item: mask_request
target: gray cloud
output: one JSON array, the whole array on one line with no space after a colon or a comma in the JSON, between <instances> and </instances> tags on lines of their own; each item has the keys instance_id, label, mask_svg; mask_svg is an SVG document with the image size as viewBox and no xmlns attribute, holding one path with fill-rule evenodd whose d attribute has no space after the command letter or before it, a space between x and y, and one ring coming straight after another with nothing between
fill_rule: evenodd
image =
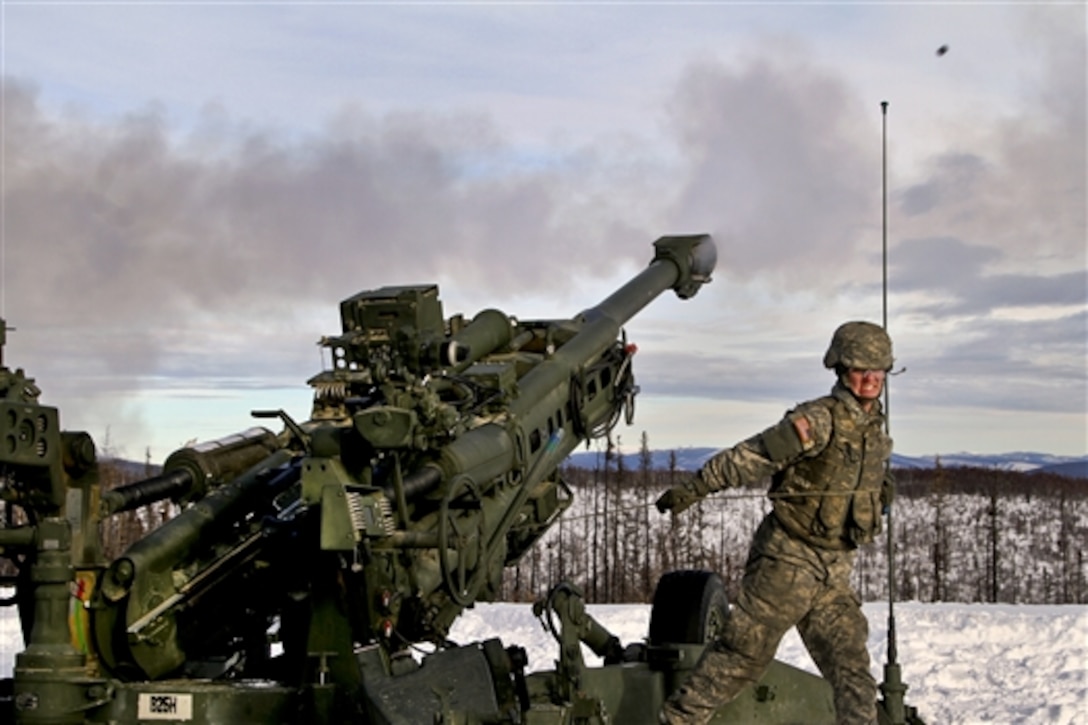
<instances>
[{"instance_id":1,"label":"gray cloud","mask_svg":"<svg viewBox=\"0 0 1088 725\"><path fill-rule=\"evenodd\" d=\"M1029 322L975 318L963 325L960 334L942 336L940 343L930 355L912 358L902 382L895 387L913 407L940 406L953 399L961 406L1014 411L1083 413L1088 394L1084 362L1088 357L1088 313L1081 312L1054 319L1033 320Z\"/></svg>"},{"instance_id":2,"label":"gray cloud","mask_svg":"<svg viewBox=\"0 0 1088 725\"><path fill-rule=\"evenodd\" d=\"M1088 313L1084 312L1031 322L973 317L964 320L952 333L942 333L925 348L914 339L913 333L896 336L897 373L892 380L897 410L918 411L951 406L1005 411L1083 413L1088 394L1084 360L1088 359ZM645 394L723 400L723 415L728 415L727 401L775 402L784 406L823 393L835 380L820 364L821 344L807 342L792 355L773 353L761 357L757 362L743 352L733 353L726 344L710 353L696 350L648 351L640 356L637 376Z\"/></svg>"},{"instance_id":3,"label":"gray cloud","mask_svg":"<svg viewBox=\"0 0 1088 725\"><path fill-rule=\"evenodd\" d=\"M873 231L874 209L878 207L879 148L855 93L839 77L799 59L774 62L761 59L736 68L707 63L693 65L679 84L670 110L689 169L673 212L674 218L702 220L718 232L729 251L726 275L734 272L742 278L755 272L785 278L795 284L800 276L809 287L829 287L852 276L857 245ZM840 272L823 278L811 275L813 268ZM858 142L869 136L871 144Z\"/></svg>"},{"instance_id":4,"label":"gray cloud","mask_svg":"<svg viewBox=\"0 0 1088 725\"><path fill-rule=\"evenodd\" d=\"M1035 6L1024 11L1021 41L1033 48L1039 60L1040 75L1023 79L1017 112L1007 112L997 118L963 118L949 149L926 161L918 179L893 194L893 227L905 245L918 245L916 240L947 237L975 249L989 248L985 273L1020 272L1027 266L1044 274L1057 274L1088 266L1088 246L1085 242L1088 213L1086 130L1088 123L1088 43L1084 32L1085 8L1061 12ZM946 274L946 254L934 255L929 265L937 275ZM895 248L892 258L910 250Z\"/></svg>"},{"instance_id":5,"label":"gray cloud","mask_svg":"<svg viewBox=\"0 0 1088 725\"><path fill-rule=\"evenodd\" d=\"M866 155L852 150L848 90L831 75L755 62L735 71L712 65L695 66L681 79L676 96L676 126L689 163L648 181L646 171L665 168L623 140L590 148L556 149L546 164L524 165L485 116L404 112L375 116L348 106L329 121L323 134L292 138L231 121L223 109L212 104L192 134L178 139L162 108L151 105L110 123L48 114L38 105L34 88L14 78L5 83L6 178L5 297L9 319L65 360L86 359L93 367L140 376L192 369L176 364L219 327L240 326L274 344L269 356L289 355L283 345L314 340L317 331L297 332L303 316L368 286L453 279L461 286L481 286L500 299L527 293L563 294L583 279L646 263L649 242L661 233L707 231L710 223L724 228L729 258L721 273L743 277L780 271L782 258L830 266L842 263L850 251L836 231L872 198L855 176ZM221 359L237 362L228 348Z\"/></svg>"},{"instance_id":6,"label":"gray cloud","mask_svg":"<svg viewBox=\"0 0 1088 725\"><path fill-rule=\"evenodd\" d=\"M1088 301L1088 269L1079 269L1057 274L986 273L987 264L999 261L1002 257L1001 252L991 247L967 244L958 239L946 238L905 240L897 248L891 264L891 274L897 290L908 292L925 292L940 299L935 302L908 304L906 311L933 317L952 315L985 314L998 309L1017 307L1078 306Z\"/></svg>"},{"instance_id":7,"label":"gray cloud","mask_svg":"<svg viewBox=\"0 0 1088 725\"><path fill-rule=\"evenodd\" d=\"M835 377L820 364L821 349L814 348L805 356L797 358L769 356L755 364L750 358L732 354L728 350L718 351L711 355L690 351L647 352L637 368L637 376L640 386L646 394L736 401L768 402L785 405L790 401L800 402L829 390L835 382Z\"/></svg>"},{"instance_id":8,"label":"gray cloud","mask_svg":"<svg viewBox=\"0 0 1088 725\"><path fill-rule=\"evenodd\" d=\"M606 230L597 229L604 245L575 244L568 231L581 231L577 214L561 216L573 203L557 194L561 179L547 172L477 178L466 176L465 165L503 152L487 121L472 117L441 118L403 112L378 119L352 113L335 120L323 137L285 140L266 132L227 128L227 139L216 139L212 153L195 154L172 138L163 116L152 110L131 115L113 126L76 123L43 115L22 85L8 83L7 239L14 269L28 268L47 255L77 264L56 264L49 272L60 287L77 284L100 296L99 304L70 311L78 315L98 315L102 305L139 317L176 304L214 311L244 299L257 308L286 290L307 297L353 292L357 285L386 281L388 272L435 277L452 264L477 279L494 267L494 255L516 250L533 262L521 270L522 283L534 288L555 280L562 253L577 250L587 262L601 264L625 253ZM24 288L19 278L8 280L15 300ZM142 296L142 310L130 304Z\"/></svg>"},{"instance_id":9,"label":"gray cloud","mask_svg":"<svg viewBox=\"0 0 1088 725\"><path fill-rule=\"evenodd\" d=\"M959 153L950 153L934 159L932 175L924 182L909 187L898 193L900 206L904 213L910 216L925 213L950 200L971 199L980 178L985 172L985 161L975 154Z\"/></svg>"},{"instance_id":10,"label":"gray cloud","mask_svg":"<svg viewBox=\"0 0 1088 725\"><path fill-rule=\"evenodd\" d=\"M890 256L891 273L896 289L907 291L926 290L956 291L966 278L974 278L980 276L986 264L1001 257L1001 253L992 247L966 244L962 240L951 237L936 237L931 238L903 240Z\"/></svg>"},{"instance_id":11,"label":"gray cloud","mask_svg":"<svg viewBox=\"0 0 1088 725\"><path fill-rule=\"evenodd\" d=\"M286 140L264 131L236 127L215 116L190 139L174 139L160 110L137 111L111 125L48 115L37 106L33 90L10 78L5 87L5 252L4 297L9 319L20 327L20 337L53 365L68 360L73 370L89 366L140 376L187 369L176 364L188 351L214 348L214 334L226 327L265 342L281 334L298 344L295 328L317 306L334 311L339 300L365 287L456 278L461 285L484 284L497 295L545 289L559 291L575 283L571 259L585 277L603 273L630 256L644 263L651 238L618 222L590 226L578 201L560 193L566 180L563 170L472 176L465 167L505 152L487 120L476 117L434 117L406 112L377 119L348 110L330 123L326 136ZM220 344L221 353L235 363L257 352ZM306 343L333 329L304 331Z\"/></svg>"}]
</instances>

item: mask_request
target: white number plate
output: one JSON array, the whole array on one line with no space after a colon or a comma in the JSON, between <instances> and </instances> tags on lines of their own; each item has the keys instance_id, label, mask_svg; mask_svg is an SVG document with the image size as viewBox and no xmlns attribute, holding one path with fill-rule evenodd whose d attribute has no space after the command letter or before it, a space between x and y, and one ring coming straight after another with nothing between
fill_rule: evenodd
<instances>
[{"instance_id":1,"label":"white number plate","mask_svg":"<svg viewBox=\"0 0 1088 725\"><path fill-rule=\"evenodd\" d=\"M156 693L140 693L138 703L138 720L161 720L184 721L192 720L192 694Z\"/></svg>"}]
</instances>

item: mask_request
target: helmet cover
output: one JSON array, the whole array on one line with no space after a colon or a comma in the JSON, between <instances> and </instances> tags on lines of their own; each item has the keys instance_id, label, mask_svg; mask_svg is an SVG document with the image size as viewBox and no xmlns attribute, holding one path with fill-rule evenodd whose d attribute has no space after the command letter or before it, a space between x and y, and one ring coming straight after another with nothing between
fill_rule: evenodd
<instances>
[{"instance_id":1,"label":"helmet cover","mask_svg":"<svg viewBox=\"0 0 1088 725\"><path fill-rule=\"evenodd\" d=\"M825 368L833 368L840 366L847 368L873 370L890 370L893 364L892 347L891 339L882 327L873 323L864 321L851 321L843 324L836 329L823 361Z\"/></svg>"}]
</instances>

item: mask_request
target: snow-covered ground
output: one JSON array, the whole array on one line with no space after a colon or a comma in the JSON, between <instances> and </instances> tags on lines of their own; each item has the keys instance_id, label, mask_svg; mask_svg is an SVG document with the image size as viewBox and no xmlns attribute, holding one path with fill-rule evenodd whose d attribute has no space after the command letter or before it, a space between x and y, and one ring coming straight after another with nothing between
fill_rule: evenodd
<instances>
[{"instance_id":1,"label":"snow-covered ground","mask_svg":"<svg viewBox=\"0 0 1088 725\"><path fill-rule=\"evenodd\" d=\"M903 678L910 688L906 697L932 725L944 725L980 723L1088 725L1088 607L1081 605L902 604L895 606L899 656ZM557 646L525 604L479 604L459 618L450 636L460 644L500 636L505 644L519 644L527 649L531 671L552 668ZM642 640L648 628L649 605L589 605L589 611L625 643ZM864 608L871 624L870 646L874 676L880 681L886 654L887 604L867 603ZM0 609L0 677L10 676L16 651L23 647L13 609ZM779 648L779 659L811 671L816 670L795 632L790 633ZM587 651L587 663L596 659Z\"/></svg>"},{"instance_id":2,"label":"snow-covered ground","mask_svg":"<svg viewBox=\"0 0 1088 725\"><path fill-rule=\"evenodd\" d=\"M904 680L909 686L907 699L931 725L998 723L1002 725L1048 723L1072 725L1088 725L1088 607L1067 605L901 604L895 606L899 662ZM505 642L521 644L527 648L531 670L552 668L557 646L532 614L527 604L479 604L460 618L451 632L452 640L463 643L500 635ZM625 643L642 640L648 628L649 605L589 605L589 612ZM880 682L886 657L888 604L869 603L863 606L871 625L869 644L873 674ZM794 629L782 642L777 656L781 660L816 673L816 669ZM595 660L587 650L587 663Z\"/></svg>"}]
</instances>

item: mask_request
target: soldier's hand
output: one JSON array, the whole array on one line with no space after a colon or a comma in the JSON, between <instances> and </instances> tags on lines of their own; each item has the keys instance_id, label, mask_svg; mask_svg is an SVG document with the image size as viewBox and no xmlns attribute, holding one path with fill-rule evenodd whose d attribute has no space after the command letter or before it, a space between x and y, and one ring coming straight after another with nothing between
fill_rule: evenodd
<instances>
[{"instance_id":1,"label":"soldier's hand","mask_svg":"<svg viewBox=\"0 0 1088 725\"><path fill-rule=\"evenodd\" d=\"M689 489L683 486L674 486L663 493L656 502L656 506L660 513L665 513L670 511L674 514L678 514L690 507L698 500L698 496Z\"/></svg>"},{"instance_id":2,"label":"soldier's hand","mask_svg":"<svg viewBox=\"0 0 1088 725\"><path fill-rule=\"evenodd\" d=\"M880 498L882 505L882 514L887 515L894 500L896 484L893 472L889 469L885 475L881 490Z\"/></svg>"}]
</instances>

